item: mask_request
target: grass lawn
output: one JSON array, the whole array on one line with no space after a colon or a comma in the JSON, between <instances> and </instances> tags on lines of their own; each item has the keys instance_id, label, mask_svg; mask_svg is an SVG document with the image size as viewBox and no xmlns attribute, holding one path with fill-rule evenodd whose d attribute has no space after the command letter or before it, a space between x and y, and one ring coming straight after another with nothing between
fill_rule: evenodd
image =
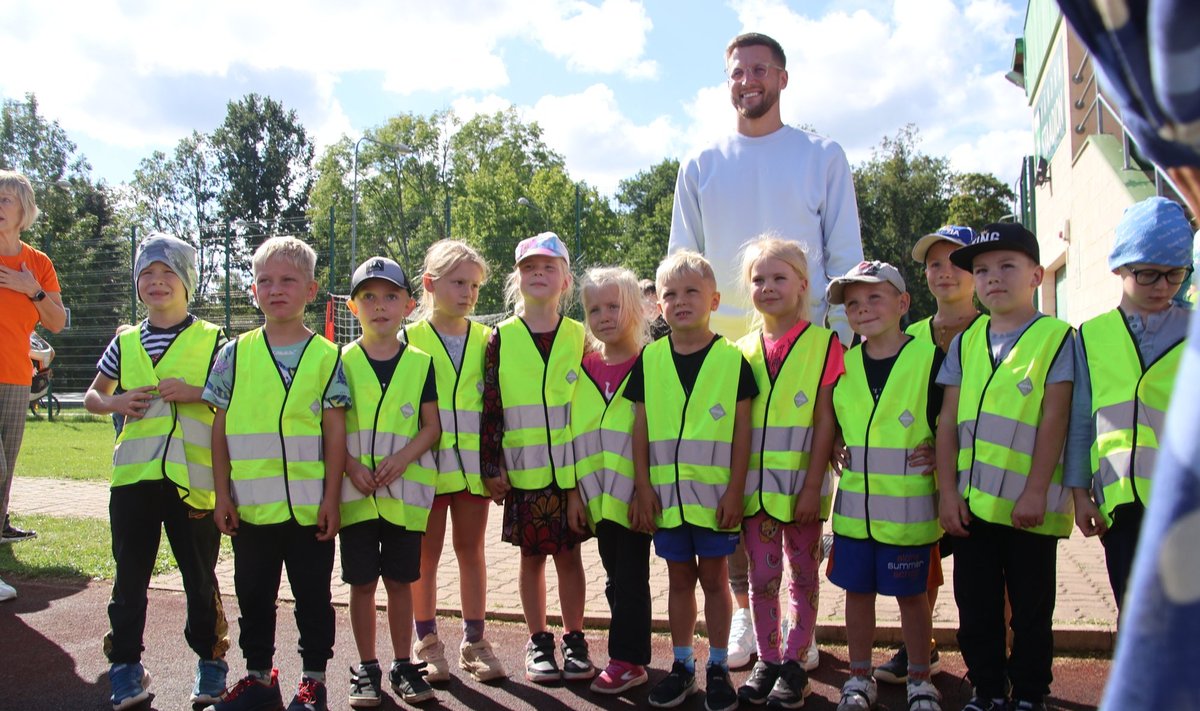
<instances>
[{"instance_id":1,"label":"grass lawn","mask_svg":"<svg viewBox=\"0 0 1200 711\"><path fill-rule=\"evenodd\" d=\"M111 475L114 432L110 419L101 420L73 419L59 419L53 422L28 419L16 467L16 477L43 477L79 480L107 480Z\"/></svg>"},{"instance_id":2,"label":"grass lawn","mask_svg":"<svg viewBox=\"0 0 1200 711\"><path fill-rule=\"evenodd\" d=\"M37 530L38 538L15 544L0 545L0 578L16 577L25 578L54 578L113 579L115 565L111 553L111 539L108 521L104 519L31 515L13 517L13 523L21 528ZM176 568L164 531L153 573L157 575ZM229 537L222 537L222 558L232 554Z\"/></svg>"}]
</instances>

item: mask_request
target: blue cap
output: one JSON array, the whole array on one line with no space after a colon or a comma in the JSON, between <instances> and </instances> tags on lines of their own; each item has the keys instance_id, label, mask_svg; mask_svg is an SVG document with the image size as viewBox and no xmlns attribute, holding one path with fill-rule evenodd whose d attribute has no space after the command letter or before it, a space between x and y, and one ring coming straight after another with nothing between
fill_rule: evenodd
<instances>
[{"instance_id":1,"label":"blue cap","mask_svg":"<svg viewBox=\"0 0 1200 711\"><path fill-rule=\"evenodd\" d=\"M1192 260L1193 232L1181 204L1162 197L1152 197L1128 207L1116 228L1113 249L1108 260L1109 268L1114 271L1122 266L1138 263L1176 267L1191 266Z\"/></svg>"},{"instance_id":2,"label":"blue cap","mask_svg":"<svg viewBox=\"0 0 1200 711\"><path fill-rule=\"evenodd\" d=\"M975 233L970 227L954 225L946 225L934 232L923 236L917 241L912 250L912 258L919 263L924 263L928 250L937 242L947 242L959 247L969 245L975 237Z\"/></svg>"}]
</instances>

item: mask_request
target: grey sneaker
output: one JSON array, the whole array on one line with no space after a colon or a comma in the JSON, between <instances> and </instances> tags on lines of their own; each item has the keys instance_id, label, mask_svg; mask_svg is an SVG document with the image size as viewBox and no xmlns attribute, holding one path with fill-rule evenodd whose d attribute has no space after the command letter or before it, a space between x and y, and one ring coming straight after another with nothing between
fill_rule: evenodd
<instances>
[{"instance_id":1,"label":"grey sneaker","mask_svg":"<svg viewBox=\"0 0 1200 711\"><path fill-rule=\"evenodd\" d=\"M382 671L380 665L376 662L368 664L360 663L351 668L351 682L349 696L349 705L354 708L366 708L379 706L382 702Z\"/></svg>"},{"instance_id":2,"label":"grey sneaker","mask_svg":"<svg viewBox=\"0 0 1200 711\"><path fill-rule=\"evenodd\" d=\"M785 662L780 666L779 675L767 698L768 709L792 709L804 706L804 700L812 691L807 674L798 661L790 660Z\"/></svg>"},{"instance_id":3,"label":"grey sneaker","mask_svg":"<svg viewBox=\"0 0 1200 711\"><path fill-rule=\"evenodd\" d=\"M435 692L426 680L425 663L413 664L409 662L393 662L389 674L389 679L393 690L405 703L417 703L429 700L434 698Z\"/></svg>"},{"instance_id":4,"label":"grey sneaker","mask_svg":"<svg viewBox=\"0 0 1200 711\"><path fill-rule=\"evenodd\" d=\"M460 648L459 664L462 669L477 681L483 682L506 677L507 673L489 642L483 640L473 643L469 643L464 640Z\"/></svg>"},{"instance_id":5,"label":"grey sneaker","mask_svg":"<svg viewBox=\"0 0 1200 711\"><path fill-rule=\"evenodd\" d=\"M449 665L445 655L444 645L436 634L431 633L426 635L415 644L413 650L413 659L426 663L424 679L428 682L433 683L448 681L450 677L449 670Z\"/></svg>"},{"instance_id":6,"label":"grey sneaker","mask_svg":"<svg viewBox=\"0 0 1200 711\"><path fill-rule=\"evenodd\" d=\"M853 676L845 682L842 688L841 698L837 707L837 711L868 711L875 708L878 698L877 683L873 677Z\"/></svg>"},{"instance_id":7,"label":"grey sneaker","mask_svg":"<svg viewBox=\"0 0 1200 711\"><path fill-rule=\"evenodd\" d=\"M582 632L569 632L563 636L561 647L563 658L562 677L567 680L591 679L596 675L596 669L590 660L588 645Z\"/></svg>"},{"instance_id":8,"label":"grey sneaker","mask_svg":"<svg viewBox=\"0 0 1200 711\"><path fill-rule=\"evenodd\" d=\"M226 690L228 666L224 660L198 660L194 685L190 699L192 704L209 704L217 702Z\"/></svg>"},{"instance_id":9,"label":"grey sneaker","mask_svg":"<svg viewBox=\"0 0 1200 711\"><path fill-rule=\"evenodd\" d=\"M537 683L547 683L560 680L562 676L555 658L554 647L554 636L549 632L541 632L531 636L526 646L526 666L525 675L527 680Z\"/></svg>"}]
</instances>

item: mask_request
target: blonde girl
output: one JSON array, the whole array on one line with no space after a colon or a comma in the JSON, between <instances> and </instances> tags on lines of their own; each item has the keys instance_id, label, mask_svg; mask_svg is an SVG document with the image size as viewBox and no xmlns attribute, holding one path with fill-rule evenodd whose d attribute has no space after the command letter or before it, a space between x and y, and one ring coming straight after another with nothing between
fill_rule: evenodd
<instances>
[{"instance_id":1,"label":"blonde girl","mask_svg":"<svg viewBox=\"0 0 1200 711\"><path fill-rule=\"evenodd\" d=\"M793 708L802 704L809 683L802 664L812 639L818 596L818 569L822 519L829 517L829 496L823 490L835 436L832 396L833 385L844 370L841 347L832 331L808 322L808 269L804 250L800 244L764 235L744 248L740 271L755 308L752 332L738 342L756 377L760 393L752 405L753 439L746 490L747 504L744 531L758 659L747 681L738 691L741 700ZM781 640L779 592L784 583L784 558L788 563L789 632L786 640Z\"/></svg>"},{"instance_id":2,"label":"blonde girl","mask_svg":"<svg viewBox=\"0 0 1200 711\"><path fill-rule=\"evenodd\" d=\"M485 355L481 460L484 482L495 501L504 503L503 540L521 548L519 590L530 637L526 647L526 679L538 683L592 678L595 674L582 630L586 579L578 546L588 536L572 530L568 521L568 491L575 487L575 462L569 416L578 380L583 377L584 329L581 323L560 315L573 286L568 250L556 234L548 232L520 241L515 251L515 267L508 280L506 292L516 314L493 329ZM561 646L563 661L561 669L555 657L555 637L547 628L545 570L547 556L554 558L564 630Z\"/></svg>"},{"instance_id":3,"label":"blonde girl","mask_svg":"<svg viewBox=\"0 0 1200 711\"><path fill-rule=\"evenodd\" d=\"M459 570L460 599L463 618L463 640L459 649L459 666L465 673L482 682L507 675L485 635L487 576L484 543L490 494L480 478L480 423L483 407L482 389L484 352L491 328L470 320L481 288L490 274L486 263L476 250L461 241L446 239L433 244L426 254L417 322L406 329L409 342L433 356L443 434L436 450L439 472L435 498L422 542L420 577L413 587L416 640L414 656L425 662L428 682L447 681L450 669L437 628L437 571L444 546L447 515L452 520L452 539Z\"/></svg>"},{"instance_id":4,"label":"blonde girl","mask_svg":"<svg viewBox=\"0 0 1200 711\"><path fill-rule=\"evenodd\" d=\"M610 605L612 623L609 632L609 664L591 684L592 691L616 695L648 681L645 665L650 661L651 606L649 580L650 534L631 530L628 510L633 494L634 469L630 454L632 450L633 405L623 394L628 375L648 339L649 326L642 300L642 290L633 272L622 268L595 268L584 274L580 290L585 315L589 350L582 360L585 373L578 386L571 414L576 460L577 493L571 493L570 522L580 532L588 525L595 532L606 573L605 593Z\"/></svg>"}]
</instances>

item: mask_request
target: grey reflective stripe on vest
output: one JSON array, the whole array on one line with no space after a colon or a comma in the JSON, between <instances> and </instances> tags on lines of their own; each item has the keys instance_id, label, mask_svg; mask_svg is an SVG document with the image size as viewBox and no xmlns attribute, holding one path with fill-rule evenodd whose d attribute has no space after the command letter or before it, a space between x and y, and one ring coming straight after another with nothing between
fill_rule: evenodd
<instances>
[{"instance_id":1,"label":"grey reflective stripe on vest","mask_svg":"<svg viewBox=\"0 0 1200 711\"><path fill-rule=\"evenodd\" d=\"M283 438L277 433L260 433L256 434L227 434L229 453L231 460L282 459L286 456L286 462L308 462L321 461L323 457L321 435L295 435Z\"/></svg>"},{"instance_id":2,"label":"grey reflective stripe on vest","mask_svg":"<svg viewBox=\"0 0 1200 711\"><path fill-rule=\"evenodd\" d=\"M1030 453L1034 451L1037 431L1037 427L1016 420L992 413L980 412L975 429L975 436L984 441L1019 452Z\"/></svg>"},{"instance_id":3,"label":"grey reflective stripe on vest","mask_svg":"<svg viewBox=\"0 0 1200 711\"><path fill-rule=\"evenodd\" d=\"M842 516L859 520L884 521L899 524L919 524L938 519L934 496L895 497L861 493L840 489L835 500L834 512Z\"/></svg>"},{"instance_id":4,"label":"grey reflective stripe on vest","mask_svg":"<svg viewBox=\"0 0 1200 711\"><path fill-rule=\"evenodd\" d=\"M481 473L481 458L478 450L464 449L458 449L458 456L461 461L464 473L477 474ZM453 459L453 450L444 450L449 453L449 457Z\"/></svg>"},{"instance_id":5,"label":"grey reflective stripe on vest","mask_svg":"<svg viewBox=\"0 0 1200 711\"><path fill-rule=\"evenodd\" d=\"M408 505L426 510L431 509L436 493L436 486L424 484L410 479L398 478L386 487L382 487L376 490L375 495L377 499L391 499L402 502Z\"/></svg>"},{"instance_id":6,"label":"grey reflective stripe on vest","mask_svg":"<svg viewBox=\"0 0 1200 711\"><path fill-rule=\"evenodd\" d=\"M114 466L142 464L161 460L170 439L167 435L162 435L135 439L128 439L118 442L114 450L113 461ZM177 440L173 440L174 446L169 448L167 460L180 464L186 464L186 457L181 443Z\"/></svg>"},{"instance_id":7,"label":"grey reflective stripe on vest","mask_svg":"<svg viewBox=\"0 0 1200 711\"><path fill-rule=\"evenodd\" d=\"M848 448L850 459L850 466L854 471L865 472L869 474L906 475L924 475L923 470L911 468L908 463L909 450L901 448L892 448L876 446L865 447L859 446L853 446Z\"/></svg>"},{"instance_id":8,"label":"grey reflective stripe on vest","mask_svg":"<svg viewBox=\"0 0 1200 711\"><path fill-rule=\"evenodd\" d=\"M580 492L582 500L586 502L602 495L607 495L627 503L632 501L635 485L634 480L611 469L601 468L578 480L577 487Z\"/></svg>"},{"instance_id":9,"label":"grey reflective stripe on vest","mask_svg":"<svg viewBox=\"0 0 1200 711\"><path fill-rule=\"evenodd\" d=\"M1138 447L1136 460L1131 450L1126 450L1114 452L1100 459L1096 480L1093 485L1094 494L1098 497L1097 503L1103 503L1103 488L1131 475L1137 478L1151 480L1153 476L1158 450L1153 448L1144 448Z\"/></svg>"},{"instance_id":10,"label":"grey reflective stripe on vest","mask_svg":"<svg viewBox=\"0 0 1200 711\"><path fill-rule=\"evenodd\" d=\"M373 452L388 453L397 452L411 441L409 437L388 432L377 432L372 429L360 430L356 433L349 433L347 437L347 452L353 457L357 459L365 455L372 456ZM371 445L374 440L375 446L372 451ZM380 459L389 455L381 454Z\"/></svg>"},{"instance_id":11,"label":"grey reflective stripe on vest","mask_svg":"<svg viewBox=\"0 0 1200 711\"><path fill-rule=\"evenodd\" d=\"M481 413L473 411L457 411L457 433L462 434L481 434ZM455 432L455 409L439 409L439 416L443 432L450 433Z\"/></svg>"},{"instance_id":12,"label":"grey reflective stripe on vest","mask_svg":"<svg viewBox=\"0 0 1200 711\"><path fill-rule=\"evenodd\" d=\"M571 444L559 444L548 447L543 443L539 443L524 447L504 447L504 455L507 467L511 471L549 468L551 454L556 466L565 466L567 461L567 449Z\"/></svg>"},{"instance_id":13,"label":"grey reflective stripe on vest","mask_svg":"<svg viewBox=\"0 0 1200 711\"><path fill-rule=\"evenodd\" d=\"M713 511L717 509L720 498L725 492L727 484L707 484L691 480L681 480L658 485L654 487L663 510L682 506L698 506Z\"/></svg>"},{"instance_id":14,"label":"grey reflective stripe on vest","mask_svg":"<svg viewBox=\"0 0 1200 711\"><path fill-rule=\"evenodd\" d=\"M1097 436L1134 428L1135 420L1159 433L1164 431L1166 412L1133 400L1097 408L1095 415Z\"/></svg>"},{"instance_id":15,"label":"grey reflective stripe on vest","mask_svg":"<svg viewBox=\"0 0 1200 711\"><path fill-rule=\"evenodd\" d=\"M368 494L364 494L354 486L350 477L345 475L342 480L340 502L344 504L350 503L367 498Z\"/></svg>"},{"instance_id":16,"label":"grey reflective stripe on vest","mask_svg":"<svg viewBox=\"0 0 1200 711\"><path fill-rule=\"evenodd\" d=\"M570 405L553 406L537 404L508 407L504 407L503 412L504 427L506 431L548 427L552 430L561 430L566 428L569 421L570 411Z\"/></svg>"},{"instance_id":17,"label":"grey reflective stripe on vest","mask_svg":"<svg viewBox=\"0 0 1200 711\"><path fill-rule=\"evenodd\" d=\"M627 432L600 429L578 434L574 440L577 461L604 452L615 454L627 460L632 460L632 436ZM619 448L614 446L619 441Z\"/></svg>"},{"instance_id":18,"label":"grey reflective stripe on vest","mask_svg":"<svg viewBox=\"0 0 1200 711\"><path fill-rule=\"evenodd\" d=\"M183 439L188 443L208 449L211 447L212 433L212 429L211 424L204 422L180 413L178 417L178 421L179 425L182 429Z\"/></svg>"},{"instance_id":19,"label":"grey reflective stripe on vest","mask_svg":"<svg viewBox=\"0 0 1200 711\"><path fill-rule=\"evenodd\" d=\"M764 468L762 472L762 477L759 483L763 493L781 494L790 496L798 494L802 488L805 480L804 472L798 472L802 475L797 477L797 472L792 470ZM748 486L746 491L752 491Z\"/></svg>"},{"instance_id":20,"label":"grey reflective stripe on vest","mask_svg":"<svg viewBox=\"0 0 1200 711\"><path fill-rule=\"evenodd\" d=\"M761 442L761 450L755 451L770 452L782 452L803 451L810 436L810 428L801 426L789 427L768 426L764 428L753 428L751 442L757 447Z\"/></svg>"},{"instance_id":21,"label":"grey reflective stripe on vest","mask_svg":"<svg viewBox=\"0 0 1200 711\"><path fill-rule=\"evenodd\" d=\"M987 463L975 461L973 470L959 470L958 487L960 492L965 494L968 483L975 490L1015 503L1025 489L1028 478L1024 476ZM1049 482L1046 494L1048 513L1071 513L1073 509L1073 500L1068 490L1059 483ZM972 471L976 474L975 481L970 482Z\"/></svg>"},{"instance_id":22,"label":"grey reflective stripe on vest","mask_svg":"<svg viewBox=\"0 0 1200 711\"><path fill-rule=\"evenodd\" d=\"M233 497L237 506L250 506L283 503L290 500L291 506L316 505L321 504L324 488L324 479L298 480L286 480L284 476L275 476L253 479L235 479L231 481Z\"/></svg>"},{"instance_id":23,"label":"grey reflective stripe on vest","mask_svg":"<svg viewBox=\"0 0 1200 711\"><path fill-rule=\"evenodd\" d=\"M671 439L650 442L651 466L681 465L704 466L722 466L727 468L731 459L732 445L728 442L709 441L688 439L682 441Z\"/></svg>"}]
</instances>

